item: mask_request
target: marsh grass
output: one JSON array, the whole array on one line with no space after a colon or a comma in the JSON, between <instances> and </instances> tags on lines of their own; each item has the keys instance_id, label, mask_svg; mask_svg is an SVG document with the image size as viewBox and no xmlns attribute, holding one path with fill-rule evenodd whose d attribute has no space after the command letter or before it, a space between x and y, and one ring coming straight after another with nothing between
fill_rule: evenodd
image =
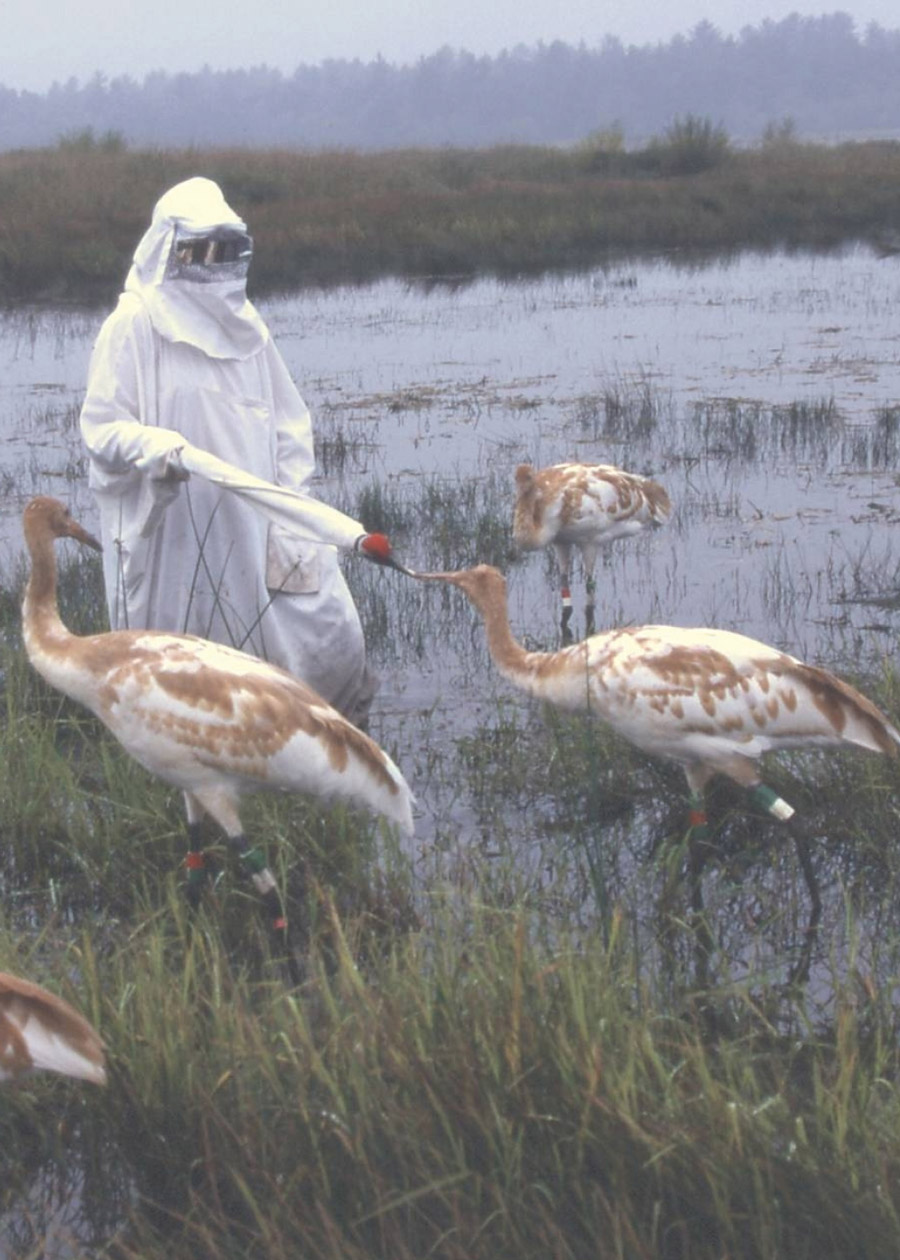
<instances>
[{"instance_id":1,"label":"marsh grass","mask_svg":"<svg viewBox=\"0 0 900 1260\"><path fill-rule=\"evenodd\" d=\"M900 145L882 142L835 145L784 143L736 152L706 120L687 118L642 150L592 162L590 145L571 150L508 146L484 150L401 150L382 153L215 150L132 151L102 144L0 154L0 217L6 227L0 253L0 298L17 301L43 297L108 302L120 287L155 200L176 181L200 173L218 180L232 204L251 221L257 247L252 280L258 293L395 275L419 278L525 274L595 264L611 253L646 249L825 248L890 232L900 217Z\"/></svg>"},{"instance_id":2,"label":"marsh grass","mask_svg":"<svg viewBox=\"0 0 900 1260\"><path fill-rule=\"evenodd\" d=\"M716 851L704 878L705 914L713 944L700 981L686 882L685 791L680 771L643 757L597 724L545 710L485 681L464 723L454 724L443 709L473 701L456 677L491 679L481 625L458 592L421 586L350 560L348 568L374 658L383 666L410 657L443 680L425 704L414 697L393 727L390 747L422 799L419 834L408 850L356 814L297 800L259 797L246 802L247 831L265 844L300 935L301 985L289 987L260 927L256 907L212 835L219 875L197 918L186 915L179 868L185 845L180 799L133 764L90 716L46 687L25 662L17 624L21 569L3 586L0 609L4 720L0 734L0 965L58 990L96 1022L108 1044L111 1080L105 1092L41 1077L0 1106L0 1254L36 1254L62 1203L75 1255L137 1260L256 1257L622 1260L713 1260L797 1255L886 1257L900 1251L897 977L900 973L897 766L862 754L781 757L767 778L806 817L826 908L809 986L784 986L807 924L808 904L794 850L776 825L748 815L738 792L718 784L711 805ZM412 564L454 568L483 559L522 572L509 540L509 472L501 459L482 476L346 481L343 506L389 536ZM675 455L746 464L850 438L830 404L769 409L725 400L682 416L644 380L617 383L616 437L650 460L661 427ZM96 561L64 560L59 587L65 622L82 631L104 624L102 586ZM852 678L890 714L900 713L900 682L888 661L877 674ZM607 423L605 389L572 409L575 426ZM768 579L774 604L798 599L792 575L774 561ZM876 426L873 448L890 460L895 426L890 415ZM537 646L555 646L539 625L526 625ZM441 793L453 806L424 814ZM875 556L856 558L861 582Z\"/></svg>"},{"instance_id":3,"label":"marsh grass","mask_svg":"<svg viewBox=\"0 0 900 1260\"><path fill-rule=\"evenodd\" d=\"M755 1257L790 1254L883 1256L897 1246L897 1112L895 1014L881 995L842 989L832 1032L802 1039L778 1037L746 993L732 994L728 1034L711 1039L702 1020L666 1007L638 973L623 919L613 915L608 934L556 931L549 941L523 908L500 910L467 901L465 912L435 895L426 931L402 936L362 970L353 959L353 920L343 921L330 965L312 968L304 988L293 994L225 958L212 924L187 932L178 901L104 956L78 955L80 1000L106 1032L113 1069L110 1087L78 1098L79 1139L95 1157L80 1189L86 1229L95 1195L120 1206L119 1232L108 1254L123 1257L388 1256ZM41 1082L15 1128L41 1134L40 1115L62 1092Z\"/></svg>"},{"instance_id":4,"label":"marsh grass","mask_svg":"<svg viewBox=\"0 0 900 1260\"><path fill-rule=\"evenodd\" d=\"M596 726L548 714L538 725L513 706L442 754L469 783L486 844L469 852L466 879L418 878L408 858L341 811L259 798L247 820L274 850L276 869L305 925L303 984L292 991L271 958L250 898L226 876L195 920L185 912L176 866L183 846L179 803L111 746L93 722L30 675L10 625L4 650L4 919L0 931L0 966L53 986L97 1022L107 1042L112 1077L104 1092L40 1078L0 1113L8 1171L0 1195L0 1248L37 1247L59 1203L75 1204L68 1226L81 1254L145 1260L166 1257L499 1257L756 1257L785 1254L885 1256L898 1246L898 1040L888 976L897 963L885 938L878 959L855 938L853 900L841 898L851 943L847 961L834 958L827 1004L781 993L764 972L740 972L740 883L772 853L771 827L754 830L725 792L721 799L719 901L724 907L716 990L695 992L683 902L669 898L663 939L649 907L679 866L680 801L659 807L654 831L638 820L638 798L678 797L671 773L642 759ZM878 853L880 898L895 887L891 772L872 759L836 778L833 762L803 766L806 806L818 801L835 878L853 890L853 865ZM99 580L95 565L78 563L63 581L68 619L88 620ZM533 867L521 862L515 820L542 818ZM441 508L440 486L428 488L428 504ZM659 939L676 943L662 966ZM758 904L780 887L777 871Z\"/></svg>"},{"instance_id":5,"label":"marsh grass","mask_svg":"<svg viewBox=\"0 0 900 1260\"><path fill-rule=\"evenodd\" d=\"M373 481L359 488L351 511L371 529L387 533L402 546L407 555L421 558L420 566L442 570L464 568L482 562L505 569L520 557L511 539L508 479L495 471L487 471L482 476L463 479L450 473L391 482Z\"/></svg>"}]
</instances>

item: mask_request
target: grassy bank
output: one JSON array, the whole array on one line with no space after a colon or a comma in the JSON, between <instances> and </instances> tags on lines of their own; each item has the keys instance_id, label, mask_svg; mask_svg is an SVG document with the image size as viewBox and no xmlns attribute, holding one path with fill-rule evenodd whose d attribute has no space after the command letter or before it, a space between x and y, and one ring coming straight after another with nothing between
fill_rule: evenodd
<instances>
[{"instance_id":1,"label":"grassy bank","mask_svg":"<svg viewBox=\"0 0 900 1260\"><path fill-rule=\"evenodd\" d=\"M291 995L225 955L213 924L187 935L172 901L153 922L103 958L73 945L66 961L83 975L75 996L104 1026L115 1068L105 1093L40 1086L4 1110L5 1148L36 1153L15 1170L20 1186L41 1160L64 1189L80 1188L83 1234L116 1238L103 1254L137 1260L270 1256L324 1258L625 1258L661 1260L814 1255L842 1260L849 1255L887 1260L900 1246L896 1028L886 995L864 1000L852 985L842 993L836 1025L827 1036L783 1039L771 1033L748 995L735 996L730 1036L710 1039L704 1021L653 996L622 935L536 938L526 912L467 905L463 946L457 917L436 903L426 931L398 939L362 971L352 960L353 921L342 923L348 947L328 966L314 967L303 992ZM62 1132L46 1122L62 1111L67 1123Z\"/></svg>"},{"instance_id":2,"label":"grassy bank","mask_svg":"<svg viewBox=\"0 0 900 1260\"><path fill-rule=\"evenodd\" d=\"M685 893L678 890L683 818L672 777L589 725L556 718L526 731L510 719L447 747L437 713L400 760L439 761L475 791L488 842L451 878L417 878L411 861L363 819L294 802L255 800L245 812L250 834L264 839L304 935L302 987L290 990L268 952L254 905L223 861L215 896L192 924L185 913L178 866L185 845L179 799L131 763L87 715L45 687L23 660L11 580L6 580L1 655L6 719L0 734L0 799L4 800L0 968L31 976L66 996L98 1024L110 1050L110 1086L102 1091L51 1078L3 1095L0 1123L0 1254L39 1255L45 1231L79 1240L70 1254L134 1260L265 1257L505 1260L711 1260L803 1255L886 1258L900 1250L900 1045L890 977L899 971L895 933L854 945L859 903L897 915L892 769L878 759L832 760L803 770L819 864L836 863L845 889L866 869L844 907L850 948L827 963L828 1005L764 972L698 987ZM791 860L726 794L717 803L720 889ZM537 879L528 878L512 839L503 857L501 817L539 790L543 776L561 809ZM625 898L607 897L637 797L668 795L656 852L639 849ZM76 628L101 621L97 562L79 560L64 567L63 616ZM796 873L783 869L764 897L766 915L798 918ZM385 521L400 539L419 528L416 504L379 498ZM890 709L895 699L892 676L866 689ZM443 600L440 618L466 619L466 610ZM655 919L662 954L645 933Z\"/></svg>"},{"instance_id":3,"label":"grassy bank","mask_svg":"<svg viewBox=\"0 0 900 1260\"><path fill-rule=\"evenodd\" d=\"M252 280L257 293L328 283L362 281L389 274L417 278L520 273L589 265L622 251L834 246L844 241L889 236L900 219L900 144L879 142L824 146L776 140L749 151L732 151L726 139L700 126L683 125L638 153L621 152L614 137L598 136L575 151L518 147L477 150L402 151L372 154L229 151L130 151L89 137L53 149L0 154L0 300L10 302L43 298L107 302L118 291L155 200L170 184L200 173L219 180L233 206L247 218L258 244Z\"/></svg>"},{"instance_id":4,"label":"grassy bank","mask_svg":"<svg viewBox=\"0 0 900 1260\"><path fill-rule=\"evenodd\" d=\"M742 794L720 782L710 801L716 847L702 884L712 952L699 951L685 878L685 785L680 770L642 756L597 724L525 702L488 665L482 626L459 592L417 584L348 557L347 570L382 686L372 730L396 756L418 796L416 838L407 851L361 817L296 801L248 800L247 832L266 848L299 931L303 984L289 989L261 931L258 910L218 843L216 891L191 923L183 898L184 827L180 799L135 766L86 714L45 687L25 662L18 625L22 570L0 574L0 967L37 979L84 1010L107 1039L111 1079L105 1091L46 1077L0 1092L0 1256L174 1260L300 1257L327 1260L689 1260L895 1257L900 1251L900 1043L896 995L900 964L900 853L896 840L900 764L859 751L779 754L765 774L805 820L825 906L809 984L789 984L811 909L795 851L779 824L747 814ZM509 545L513 467L522 457L577 452L629 462L664 479L678 507L673 525L604 565L603 623L709 616L799 651L843 673L897 720L900 700L895 654L900 413L893 405L848 419L827 389L843 366L861 391L864 359L839 363L838 346L864 341L846 308L815 303L809 325L846 325L847 343L830 341L820 397L768 402L764 376L725 398L704 387L682 404L670 393L659 354L633 374L537 378L541 363L446 366L452 339L437 320L438 381L401 372L383 393L357 364L346 388L316 385L316 448L330 500L390 535L401 557L422 568L494 562L509 573L515 628L535 648L557 643L556 570L549 556L520 557ZM73 407L17 383L8 410L38 453L5 481L8 511L41 489L86 502ZM90 336L64 327L92 321L24 311L9 320L10 345L34 353L28 381L45 382L43 354L80 355ZM78 630L105 624L98 565L61 545L63 617ZM403 433L435 439L435 466L389 475L379 457ZM477 422L487 456L456 466L466 426ZM726 586L692 585L697 568L726 574ZM691 551L698 530L718 541L718 552ZM855 284L880 321L888 302ZM775 346L766 303L756 301L767 344ZM59 438L59 471L44 454L49 438ZM821 508L805 483L839 500ZM403 361L385 342L371 354Z\"/></svg>"}]
</instances>

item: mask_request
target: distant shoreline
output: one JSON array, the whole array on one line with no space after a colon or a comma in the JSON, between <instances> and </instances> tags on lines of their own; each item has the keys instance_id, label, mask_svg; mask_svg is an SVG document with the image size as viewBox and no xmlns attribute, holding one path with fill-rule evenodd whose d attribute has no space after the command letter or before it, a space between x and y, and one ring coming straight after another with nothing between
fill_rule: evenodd
<instances>
[{"instance_id":1,"label":"distant shoreline","mask_svg":"<svg viewBox=\"0 0 900 1260\"><path fill-rule=\"evenodd\" d=\"M376 153L269 150L130 150L114 136L96 138L89 131L56 148L0 153L0 304L32 302L108 303L119 290L158 195L181 179L200 173L218 180L232 206L247 219L257 244L250 282L255 296L333 284L364 283L388 276L419 280L523 275L593 267L621 254L787 248L831 249L853 241L866 241L887 255L900 248L900 141L824 144L801 143L777 128L757 149L735 149L724 132L705 120L688 118L643 149L625 152L616 130L599 134L573 150L534 146L502 146L490 149L413 149Z\"/></svg>"}]
</instances>

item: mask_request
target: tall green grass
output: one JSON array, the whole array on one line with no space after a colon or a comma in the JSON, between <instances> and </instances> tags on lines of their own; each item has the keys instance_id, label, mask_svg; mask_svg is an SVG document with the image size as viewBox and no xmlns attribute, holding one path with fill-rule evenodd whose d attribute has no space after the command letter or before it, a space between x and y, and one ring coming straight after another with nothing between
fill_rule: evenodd
<instances>
[{"instance_id":1,"label":"tall green grass","mask_svg":"<svg viewBox=\"0 0 900 1260\"><path fill-rule=\"evenodd\" d=\"M829 908L809 989L784 989L785 962L802 936L806 912L796 860L774 823L748 818L738 794L723 784L712 802L717 852L704 884L713 951L699 986L684 869L684 794L677 770L643 758L598 725L484 696L470 726L448 738L439 710L409 714L399 759L419 792L433 774L470 801L465 827L437 819L433 837L405 852L364 818L306 802L259 798L246 806L248 832L265 844L301 935L302 984L290 987L223 849L215 892L191 920L180 889L184 833L180 800L134 765L89 715L48 689L26 664L18 630L18 574L0 602L4 719L0 732L0 968L30 976L62 994L94 1020L107 1042L111 1080L104 1091L48 1078L4 1095L0 1107L0 1251L37 1255L62 1203L75 1255L147 1260L234 1257L386 1258L705 1260L807 1255L885 1257L899 1251L898 1020L893 995L899 969L896 767L878 758L802 756L771 769L772 781L808 818ZM432 559L515 563L490 475L478 484L363 485L364 508L404 547L421 535ZM385 575L370 568L351 575L377 656L380 636L438 655L463 642L469 667L484 640L459 593L407 584L385 591ZM103 623L99 566L93 557L62 565L61 600L66 623L83 630ZM834 423L825 407L744 418L767 441L807 442ZM865 689L891 713L898 710L896 673L888 666ZM704 417L719 439L742 428L729 409Z\"/></svg>"},{"instance_id":2,"label":"tall green grass","mask_svg":"<svg viewBox=\"0 0 900 1260\"><path fill-rule=\"evenodd\" d=\"M896 1028L889 995L843 987L831 1029L803 1038L779 1038L749 993L734 997L728 1034L710 1038L706 1021L665 1005L638 971L623 921L616 917L610 934L555 932L549 940L524 910L445 901L436 894L425 930L400 937L362 968L354 959L353 920L335 920L330 965L312 966L304 989L291 993L223 955L215 926L205 918L189 933L176 902L101 958L85 947L78 956L81 1003L104 1029L113 1067L108 1090L85 1092L77 1106L81 1143L92 1154L81 1190L87 1231L105 1196L120 1207L119 1231L109 1254L121 1257L466 1257L722 1257L891 1255L900 1241L897 1213L898 1121ZM48 1082L14 1118L13 1136L59 1106L63 1090Z\"/></svg>"}]
</instances>

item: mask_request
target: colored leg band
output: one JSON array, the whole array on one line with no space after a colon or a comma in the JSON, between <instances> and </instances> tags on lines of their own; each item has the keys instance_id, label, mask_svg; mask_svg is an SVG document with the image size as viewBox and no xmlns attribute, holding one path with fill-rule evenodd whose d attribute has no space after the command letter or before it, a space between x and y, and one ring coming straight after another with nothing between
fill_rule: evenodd
<instances>
[{"instance_id":1,"label":"colored leg band","mask_svg":"<svg viewBox=\"0 0 900 1260\"><path fill-rule=\"evenodd\" d=\"M703 795L691 792L688 819L689 827L696 840L706 841L709 835L708 818Z\"/></svg>"},{"instance_id":2,"label":"colored leg band","mask_svg":"<svg viewBox=\"0 0 900 1260\"><path fill-rule=\"evenodd\" d=\"M252 874L258 874L266 869L266 862L264 853L258 848L248 848L240 854L241 861L247 870Z\"/></svg>"},{"instance_id":3,"label":"colored leg band","mask_svg":"<svg viewBox=\"0 0 900 1260\"><path fill-rule=\"evenodd\" d=\"M255 888L260 895L264 896L277 890L277 884L271 872L266 866L261 871L252 873L251 878Z\"/></svg>"},{"instance_id":4,"label":"colored leg band","mask_svg":"<svg viewBox=\"0 0 900 1260\"><path fill-rule=\"evenodd\" d=\"M261 849L254 847L249 847L240 853L240 860L249 874L257 892L264 897L271 893L277 893L277 884L266 863L265 856Z\"/></svg>"},{"instance_id":5,"label":"colored leg band","mask_svg":"<svg viewBox=\"0 0 900 1260\"><path fill-rule=\"evenodd\" d=\"M262 899L266 909L271 918L271 924L273 931L285 933L287 929L287 922L280 896L273 882L272 886L263 893Z\"/></svg>"},{"instance_id":6,"label":"colored leg band","mask_svg":"<svg viewBox=\"0 0 900 1260\"><path fill-rule=\"evenodd\" d=\"M185 865L187 872L188 884L198 886L204 883L207 877L206 856L202 851L189 851L185 858Z\"/></svg>"},{"instance_id":7,"label":"colored leg band","mask_svg":"<svg viewBox=\"0 0 900 1260\"><path fill-rule=\"evenodd\" d=\"M795 811L792 807L765 784L759 783L749 789L749 798L754 805L781 821L786 821L792 817Z\"/></svg>"}]
</instances>

